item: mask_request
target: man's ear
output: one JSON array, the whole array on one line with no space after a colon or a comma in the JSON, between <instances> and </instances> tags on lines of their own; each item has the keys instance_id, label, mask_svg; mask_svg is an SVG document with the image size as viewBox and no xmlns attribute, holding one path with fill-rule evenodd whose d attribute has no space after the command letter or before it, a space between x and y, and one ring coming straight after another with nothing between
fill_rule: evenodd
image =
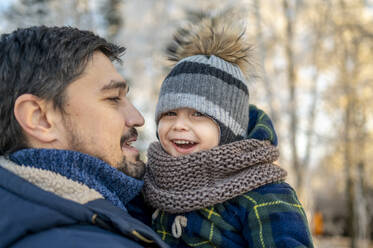
<instances>
[{"instance_id":1,"label":"man's ear","mask_svg":"<svg viewBox=\"0 0 373 248\"><path fill-rule=\"evenodd\" d=\"M55 114L50 112L53 110L46 101L34 95L30 94L23 94L17 98L15 103L14 110L15 117L19 124L22 128L29 142L33 143L35 142L43 144L50 143L56 140L56 137L52 118Z\"/></svg>"}]
</instances>

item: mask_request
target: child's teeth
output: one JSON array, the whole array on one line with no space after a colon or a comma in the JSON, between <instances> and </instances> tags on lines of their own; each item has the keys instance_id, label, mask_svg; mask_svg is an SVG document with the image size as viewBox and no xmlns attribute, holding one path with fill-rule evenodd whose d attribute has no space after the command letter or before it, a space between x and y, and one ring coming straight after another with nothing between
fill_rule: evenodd
<instances>
[{"instance_id":1,"label":"child's teeth","mask_svg":"<svg viewBox=\"0 0 373 248\"><path fill-rule=\"evenodd\" d=\"M174 141L176 144L192 144L195 142L180 140Z\"/></svg>"}]
</instances>

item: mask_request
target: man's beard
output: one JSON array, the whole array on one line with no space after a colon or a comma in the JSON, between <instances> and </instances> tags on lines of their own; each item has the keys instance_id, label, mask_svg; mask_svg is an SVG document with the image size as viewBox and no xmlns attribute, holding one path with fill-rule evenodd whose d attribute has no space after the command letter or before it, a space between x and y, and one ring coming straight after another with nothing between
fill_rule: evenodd
<instances>
[{"instance_id":1,"label":"man's beard","mask_svg":"<svg viewBox=\"0 0 373 248\"><path fill-rule=\"evenodd\" d=\"M125 156L124 156L122 161L121 162L116 164L116 168L124 173L129 176L133 177L137 179L142 179L145 172L145 164L144 162L140 160L140 156L138 154L133 161L131 161ZM123 146L125 142L134 137L136 137L137 139L138 134L136 129L132 127L126 134L121 137L120 142L120 146L122 147Z\"/></svg>"},{"instance_id":2,"label":"man's beard","mask_svg":"<svg viewBox=\"0 0 373 248\"><path fill-rule=\"evenodd\" d=\"M89 141L84 142L81 135L79 133L73 126L72 121L67 116L63 119L66 131L70 135L68 136L69 148L71 150L81 152L92 156L98 158L122 172L131 177L138 179L142 179L144 175L145 171L145 164L142 160L141 162L139 154L133 161L129 161L123 154L123 160L115 164L112 164L106 159L101 155L96 152L90 152L85 144ZM137 132L135 128L131 128L125 135L121 137L120 141L120 145L122 148L123 143L134 136L137 136Z\"/></svg>"},{"instance_id":3,"label":"man's beard","mask_svg":"<svg viewBox=\"0 0 373 248\"><path fill-rule=\"evenodd\" d=\"M133 177L137 179L142 179L144 175L145 171L145 163L142 161L141 161L139 156L137 156L135 162L130 162L125 159L124 157L121 163L117 165L117 169L122 172L129 176Z\"/></svg>"}]
</instances>

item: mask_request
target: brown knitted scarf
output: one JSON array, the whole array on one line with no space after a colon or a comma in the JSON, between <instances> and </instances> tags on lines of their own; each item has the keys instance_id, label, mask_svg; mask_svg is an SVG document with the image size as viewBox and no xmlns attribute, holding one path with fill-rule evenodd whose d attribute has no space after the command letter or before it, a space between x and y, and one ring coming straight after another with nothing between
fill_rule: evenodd
<instances>
[{"instance_id":1,"label":"brown knitted scarf","mask_svg":"<svg viewBox=\"0 0 373 248\"><path fill-rule=\"evenodd\" d=\"M209 206L226 201L251 190L266 184L282 180L286 178L286 171L272 163L278 158L279 153L278 149L267 141L261 141L253 139L246 139L248 140L239 141L216 147L206 151L202 151L179 157L174 157L166 153L159 142L152 143L149 148L148 153L148 161L146 173L144 179L144 191L146 200L154 207L172 213L180 213L187 212Z\"/></svg>"}]
</instances>

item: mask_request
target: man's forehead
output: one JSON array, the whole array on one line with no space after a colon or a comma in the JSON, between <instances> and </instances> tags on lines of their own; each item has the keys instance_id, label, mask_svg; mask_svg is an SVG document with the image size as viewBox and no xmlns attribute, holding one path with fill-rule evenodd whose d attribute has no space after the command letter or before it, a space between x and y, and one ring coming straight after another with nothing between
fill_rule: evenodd
<instances>
[{"instance_id":1,"label":"man's forehead","mask_svg":"<svg viewBox=\"0 0 373 248\"><path fill-rule=\"evenodd\" d=\"M85 89L93 92L100 93L106 92L115 89L123 89L127 91L128 85L122 76L118 72L112 63L112 61L108 58L101 52L96 52L88 63L81 77L77 80L71 84L71 88L75 88L77 90L81 90Z\"/></svg>"}]
</instances>

